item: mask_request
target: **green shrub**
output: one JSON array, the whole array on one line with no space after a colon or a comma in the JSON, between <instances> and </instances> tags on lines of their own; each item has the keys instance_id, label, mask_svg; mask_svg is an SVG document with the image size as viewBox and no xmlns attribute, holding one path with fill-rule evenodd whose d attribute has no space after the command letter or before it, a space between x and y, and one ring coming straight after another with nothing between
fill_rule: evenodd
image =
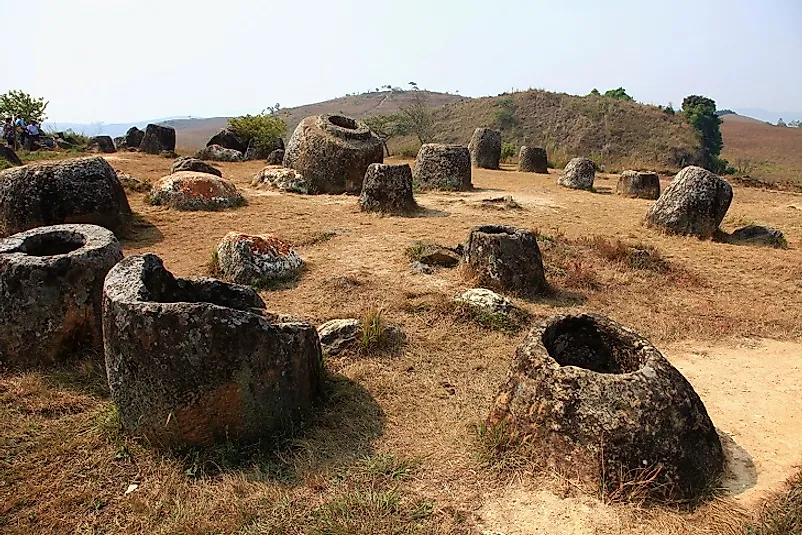
<instances>
[{"instance_id":1,"label":"green shrub","mask_svg":"<svg viewBox=\"0 0 802 535\"><path fill-rule=\"evenodd\" d=\"M494 114L495 122L497 127L502 130L512 128L518 124L518 119L516 115L516 107L513 99L509 97L496 99L496 105L497 109Z\"/></svg>"},{"instance_id":2,"label":"green shrub","mask_svg":"<svg viewBox=\"0 0 802 535\"><path fill-rule=\"evenodd\" d=\"M286 122L280 117L263 113L256 115L245 115L229 119L229 128L236 134L245 139L251 140L252 146L260 152L268 152L275 148L277 140L282 136L286 129Z\"/></svg>"},{"instance_id":3,"label":"green shrub","mask_svg":"<svg viewBox=\"0 0 802 535\"><path fill-rule=\"evenodd\" d=\"M504 142L502 145L501 157L503 161L510 161L514 159L517 155L518 150L518 146L514 143L510 142Z\"/></svg>"}]
</instances>

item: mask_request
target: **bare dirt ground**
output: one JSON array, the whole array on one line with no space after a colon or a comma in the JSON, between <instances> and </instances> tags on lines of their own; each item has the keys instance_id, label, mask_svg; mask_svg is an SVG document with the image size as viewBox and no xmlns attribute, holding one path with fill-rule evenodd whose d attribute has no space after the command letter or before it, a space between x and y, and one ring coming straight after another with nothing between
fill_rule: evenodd
<instances>
[{"instance_id":1,"label":"bare dirt ground","mask_svg":"<svg viewBox=\"0 0 802 535\"><path fill-rule=\"evenodd\" d=\"M802 408L802 195L736 187L734 202L723 225L726 230L754 221L783 229L790 245L786 250L754 248L665 236L640 224L650 202L613 196L614 177L598 177L596 194L556 187L554 176L475 170L475 192L416 195L425 212L413 219L360 214L355 197L282 194L251 188L250 181L261 163L219 164L248 200L247 207L223 212L183 213L149 205L141 193L128 194L138 224L123 245L127 255L154 251L177 276L205 276L212 249L226 232L273 233L296 244L309 266L297 285L261 293L269 308L321 322L336 317L360 317L379 305L387 322L401 326L409 339L400 351L368 356L350 355L329 359L330 393L316 415L273 459L229 463L225 451L206 459L162 454L113 428L113 411L96 364L63 371L0 375L0 531L11 533L475 533L531 534L734 533L769 490L777 489L802 460L799 413ZM526 473L500 474L486 467L477 453L476 425L485 417L492 397L524 332L496 331L438 313L437 302L470 287L454 269L423 276L412 271L404 250L420 239L452 246L464 241L470 228L481 223L505 223L536 230L560 243L596 236L654 247L672 268L664 273L632 269L580 247L568 260L557 248L543 250L554 295L534 302L517 301L536 318L578 310L605 313L647 336L688 377L706 404L731 457L721 497L691 511L616 504L571 489L570 483L542 479ZM171 162L162 158L123 153L107 158L115 168L150 182L166 174ZM489 210L480 200L511 194L522 209Z\"/></svg>"}]
</instances>

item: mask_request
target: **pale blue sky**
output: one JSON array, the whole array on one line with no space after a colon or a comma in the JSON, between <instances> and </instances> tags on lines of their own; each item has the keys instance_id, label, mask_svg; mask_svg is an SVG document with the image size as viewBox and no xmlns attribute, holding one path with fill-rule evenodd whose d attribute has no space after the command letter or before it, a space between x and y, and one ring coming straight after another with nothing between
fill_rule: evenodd
<instances>
[{"instance_id":1,"label":"pale blue sky","mask_svg":"<svg viewBox=\"0 0 802 535\"><path fill-rule=\"evenodd\" d=\"M286 107L323 100L388 84L403 86L414 80L423 88L479 96L532 87L577 94L623 86L640 102L678 105L686 94L704 94L716 100L720 107L802 111L802 0L676 0L670 1L600 0L531 1L341 0L248 1L242 0L139 0L135 2L111 2L107 0L1 0L4 50L0 60L0 93L16 87L51 100L48 115L52 121L121 122L172 116L215 116L257 112L277 101Z\"/></svg>"}]
</instances>

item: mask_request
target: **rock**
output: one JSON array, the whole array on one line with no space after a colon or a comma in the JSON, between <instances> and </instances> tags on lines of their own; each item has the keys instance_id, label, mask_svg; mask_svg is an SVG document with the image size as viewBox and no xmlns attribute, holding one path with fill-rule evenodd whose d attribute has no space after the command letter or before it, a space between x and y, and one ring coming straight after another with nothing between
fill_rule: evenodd
<instances>
[{"instance_id":1,"label":"rock","mask_svg":"<svg viewBox=\"0 0 802 535\"><path fill-rule=\"evenodd\" d=\"M569 188L587 190L591 190L594 184L596 165L591 159L581 157L570 160L557 180L558 184Z\"/></svg>"},{"instance_id":2,"label":"rock","mask_svg":"<svg viewBox=\"0 0 802 535\"><path fill-rule=\"evenodd\" d=\"M334 319L326 322L319 326L317 330L323 350L327 355L336 355L348 347L355 344L362 335L363 328L360 320L352 318Z\"/></svg>"},{"instance_id":3,"label":"rock","mask_svg":"<svg viewBox=\"0 0 802 535\"><path fill-rule=\"evenodd\" d=\"M114 142L110 136L96 136L89 139L87 146L87 151L91 152L114 153L116 152Z\"/></svg>"},{"instance_id":4,"label":"rock","mask_svg":"<svg viewBox=\"0 0 802 535\"><path fill-rule=\"evenodd\" d=\"M408 164L401 164L391 165L374 163L369 166L365 176L359 201L361 212L378 212L403 215L412 213L418 210L418 206L413 197L412 180L412 171Z\"/></svg>"},{"instance_id":5,"label":"rock","mask_svg":"<svg viewBox=\"0 0 802 535\"><path fill-rule=\"evenodd\" d=\"M125 138L125 146L128 148L139 148L145 135L145 131L140 130L136 126L132 126L126 133ZM175 150L174 149L167 149L169 150Z\"/></svg>"},{"instance_id":6,"label":"rock","mask_svg":"<svg viewBox=\"0 0 802 535\"><path fill-rule=\"evenodd\" d=\"M491 427L504 423L518 440L525 440L537 450L538 457L567 477L584 479L595 488L617 489L621 484L640 479L644 484L643 491L658 499L690 499L710 488L722 472L724 462L722 447L715 429L701 400L687 380L643 337L603 316L583 314L575 316L555 316L532 330L518 350L506 379L493 403L487 422ZM655 481L645 482L652 475Z\"/></svg>"},{"instance_id":7,"label":"rock","mask_svg":"<svg viewBox=\"0 0 802 535\"><path fill-rule=\"evenodd\" d=\"M167 206L174 209L191 211L198 210L211 211L241 206L245 204L245 200L237 190L233 183L211 174L186 171L181 171L161 178L155 183L150 193L150 204Z\"/></svg>"},{"instance_id":8,"label":"rock","mask_svg":"<svg viewBox=\"0 0 802 535\"><path fill-rule=\"evenodd\" d=\"M456 298L457 302L465 303L491 314L502 314L506 315L516 309L515 305L508 299L490 290L482 288L474 288L466 291Z\"/></svg>"},{"instance_id":9,"label":"rock","mask_svg":"<svg viewBox=\"0 0 802 535\"><path fill-rule=\"evenodd\" d=\"M487 128L476 128L469 143L468 148L470 153L472 166L475 167L489 169L498 169L501 157L502 144L500 132Z\"/></svg>"},{"instance_id":10,"label":"rock","mask_svg":"<svg viewBox=\"0 0 802 535\"><path fill-rule=\"evenodd\" d=\"M697 236L701 239L711 238L715 234L729 207L732 200L733 192L730 184L716 175L700 167L690 166L681 170L658 200L649 209L646 216L646 225L673 234Z\"/></svg>"},{"instance_id":11,"label":"rock","mask_svg":"<svg viewBox=\"0 0 802 535\"><path fill-rule=\"evenodd\" d=\"M423 189L455 191L463 191L472 189L471 176L471 162L469 149L457 145L425 144L419 149L413 172L414 183Z\"/></svg>"},{"instance_id":12,"label":"rock","mask_svg":"<svg viewBox=\"0 0 802 535\"><path fill-rule=\"evenodd\" d=\"M478 226L471 230L464 252L464 261L469 275L477 277L480 285L494 290L511 292L526 297L531 297L544 294L548 289L541 255L535 235L528 231L514 227L499 225Z\"/></svg>"},{"instance_id":13,"label":"rock","mask_svg":"<svg viewBox=\"0 0 802 535\"><path fill-rule=\"evenodd\" d=\"M781 230L775 228L756 225L749 225L736 229L733 233L726 237L726 241L730 243L742 245L748 245L765 246L777 248L787 248L787 242Z\"/></svg>"},{"instance_id":14,"label":"rock","mask_svg":"<svg viewBox=\"0 0 802 535\"><path fill-rule=\"evenodd\" d=\"M284 149L276 149L269 154L267 158L267 164L272 165L282 165L285 153Z\"/></svg>"},{"instance_id":15,"label":"rock","mask_svg":"<svg viewBox=\"0 0 802 535\"><path fill-rule=\"evenodd\" d=\"M655 200L659 198L660 194L660 184L659 177L656 173L635 171L627 170L622 173L616 187L616 193L625 197Z\"/></svg>"},{"instance_id":16,"label":"rock","mask_svg":"<svg viewBox=\"0 0 802 535\"><path fill-rule=\"evenodd\" d=\"M416 260L411 263L411 267L414 272L424 275L429 275L434 273L434 269L430 266Z\"/></svg>"},{"instance_id":17,"label":"rock","mask_svg":"<svg viewBox=\"0 0 802 535\"><path fill-rule=\"evenodd\" d=\"M256 187L265 186L285 192L293 192L303 194L309 194L309 184L303 176L291 169L279 169L266 167L257 174L252 181L251 185Z\"/></svg>"},{"instance_id":18,"label":"rock","mask_svg":"<svg viewBox=\"0 0 802 535\"><path fill-rule=\"evenodd\" d=\"M58 148L64 150L68 150L75 147L75 145L74 144L70 142L60 138L56 138L55 141Z\"/></svg>"},{"instance_id":19,"label":"rock","mask_svg":"<svg viewBox=\"0 0 802 535\"><path fill-rule=\"evenodd\" d=\"M501 211L508 210L521 210L524 208L511 196L482 199L480 202L482 207Z\"/></svg>"},{"instance_id":20,"label":"rock","mask_svg":"<svg viewBox=\"0 0 802 535\"><path fill-rule=\"evenodd\" d=\"M307 180L309 193L316 194L339 194L344 193L357 194L361 192L365 174L369 165L373 163L382 163L384 152L382 143L365 124L352 118L339 115L322 115L308 117L301 121L288 142L283 162L285 166L296 171Z\"/></svg>"},{"instance_id":21,"label":"rock","mask_svg":"<svg viewBox=\"0 0 802 535\"><path fill-rule=\"evenodd\" d=\"M126 137L124 136L118 136L120 137L115 137L113 138L113 142L115 147L118 151L122 150L127 149L126 141Z\"/></svg>"},{"instance_id":22,"label":"rock","mask_svg":"<svg viewBox=\"0 0 802 535\"><path fill-rule=\"evenodd\" d=\"M43 149L48 150L57 150L58 146L54 138L50 137L51 136L40 135L40 143Z\"/></svg>"},{"instance_id":23,"label":"rock","mask_svg":"<svg viewBox=\"0 0 802 535\"><path fill-rule=\"evenodd\" d=\"M176 131L171 127L152 124L148 124L139 147L141 151L151 154L159 154L163 152L174 152L176 144Z\"/></svg>"},{"instance_id":24,"label":"rock","mask_svg":"<svg viewBox=\"0 0 802 535\"><path fill-rule=\"evenodd\" d=\"M215 167L197 158L185 156L175 159L171 167L170 173L173 174L182 171L191 171L215 175L222 178L222 171Z\"/></svg>"},{"instance_id":25,"label":"rock","mask_svg":"<svg viewBox=\"0 0 802 535\"><path fill-rule=\"evenodd\" d=\"M436 245L425 245L417 256L419 261L424 264L432 266L437 266L449 268L455 267L459 262L461 258L457 252L448 248Z\"/></svg>"},{"instance_id":26,"label":"rock","mask_svg":"<svg viewBox=\"0 0 802 535\"><path fill-rule=\"evenodd\" d=\"M221 241L217 247L217 266L223 278L236 283L257 285L271 282L275 280L288 279L295 277L299 274L304 264L303 260L290 245L271 235L256 236L230 232Z\"/></svg>"},{"instance_id":27,"label":"rock","mask_svg":"<svg viewBox=\"0 0 802 535\"><path fill-rule=\"evenodd\" d=\"M232 149L227 149L217 145L211 145L202 149L196 153L195 158L202 160L229 162L239 162L243 161L243 155L242 153Z\"/></svg>"},{"instance_id":28,"label":"rock","mask_svg":"<svg viewBox=\"0 0 802 535\"><path fill-rule=\"evenodd\" d=\"M311 409L321 390L323 378L322 356L316 328L307 322L277 322L269 318L257 293L249 287L224 283L213 279L175 279L156 255L147 255L127 257L111 270L106 279L103 297L103 321L106 365L111 395L117 406L123 428L147 438L152 445L164 447L207 446L221 442L254 442L287 429L304 413Z\"/></svg>"},{"instance_id":29,"label":"rock","mask_svg":"<svg viewBox=\"0 0 802 535\"><path fill-rule=\"evenodd\" d=\"M118 179L125 190L142 193L149 191L151 187L149 183L136 178L124 172L118 170L114 170Z\"/></svg>"},{"instance_id":30,"label":"rock","mask_svg":"<svg viewBox=\"0 0 802 535\"><path fill-rule=\"evenodd\" d=\"M15 166L22 166L23 162L19 158L12 148L8 147L4 145L0 145L0 158L6 161Z\"/></svg>"},{"instance_id":31,"label":"rock","mask_svg":"<svg viewBox=\"0 0 802 535\"><path fill-rule=\"evenodd\" d=\"M0 365L13 368L24 368L52 365L74 356L79 358L103 350L101 312L103 281L108 271L123 258L122 249L111 231L94 225L74 225L70 224L35 228L0 240Z\"/></svg>"},{"instance_id":32,"label":"rock","mask_svg":"<svg viewBox=\"0 0 802 535\"><path fill-rule=\"evenodd\" d=\"M112 167L101 157L85 158L46 162L9 169L0 173L0 238L36 227L66 223L81 223L96 224L107 228L119 235L124 232L131 220L132 213L124 191Z\"/></svg>"},{"instance_id":33,"label":"rock","mask_svg":"<svg viewBox=\"0 0 802 535\"><path fill-rule=\"evenodd\" d=\"M248 150L249 139L245 139L226 128L221 130L208 141L206 145L207 147L215 145L228 149L234 150L243 154Z\"/></svg>"},{"instance_id":34,"label":"rock","mask_svg":"<svg viewBox=\"0 0 802 535\"><path fill-rule=\"evenodd\" d=\"M544 174L548 174L548 162L546 148L522 146L519 155L519 165L518 170L521 172L531 172Z\"/></svg>"}]
</instances>

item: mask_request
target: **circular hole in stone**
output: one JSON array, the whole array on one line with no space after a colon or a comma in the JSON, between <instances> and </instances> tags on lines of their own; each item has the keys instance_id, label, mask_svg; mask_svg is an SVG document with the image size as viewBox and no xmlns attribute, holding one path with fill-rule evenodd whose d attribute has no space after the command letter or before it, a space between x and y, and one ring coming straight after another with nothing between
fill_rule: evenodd
<instances>
[{"instance_id":1,"label":"circular hole in stone","mask_svg":"<svg viewBox=\"0 0 802 535\"><path fill-rule=\"evenodd\" d=\"M86 243L84 237L79 234L68 232L52 232L50 233L33 235L25 240L18 250L30 256L51 256L67 254L83 247Z\"/></svg>"},{"instance_id":2,"label":"circular hole in stone","mask_svg":"<svg viewBox=\"0 0 802 535\"><path fill-rule=\"evenodd\" d=\"M494 234L515 235L515 229L513 229L498 225L486 225L484 226L480 226L477 230L482 233L487 234Z\"/></svg>"},{"instance_id":3,"label":"circular hole in stone","mask_svg":"<svg viewBox=\"0 0 802 535\"><path fill-rule=\"evenodd\" d=\"M542 335L542 342L551 357L562 366L575 366L599 373L614 374L630 373L639 370L643 364L642 359L630 342L619 337L617 333L611 332L598 324L590 317L570 317L549 326Z\"/></svg>"},{"instance_id":4,"label":"circular hole in stone","mask_svg":"<svg viewBox=\"0 0 802 535\"><path fill-rule=\"evenodd\" d=\"M358 128L356 121L350 118L343 116L333 115L328 117L328 121L332 124L341 128L349 130L357 130Z\"/></svg>"}]
</instances>

